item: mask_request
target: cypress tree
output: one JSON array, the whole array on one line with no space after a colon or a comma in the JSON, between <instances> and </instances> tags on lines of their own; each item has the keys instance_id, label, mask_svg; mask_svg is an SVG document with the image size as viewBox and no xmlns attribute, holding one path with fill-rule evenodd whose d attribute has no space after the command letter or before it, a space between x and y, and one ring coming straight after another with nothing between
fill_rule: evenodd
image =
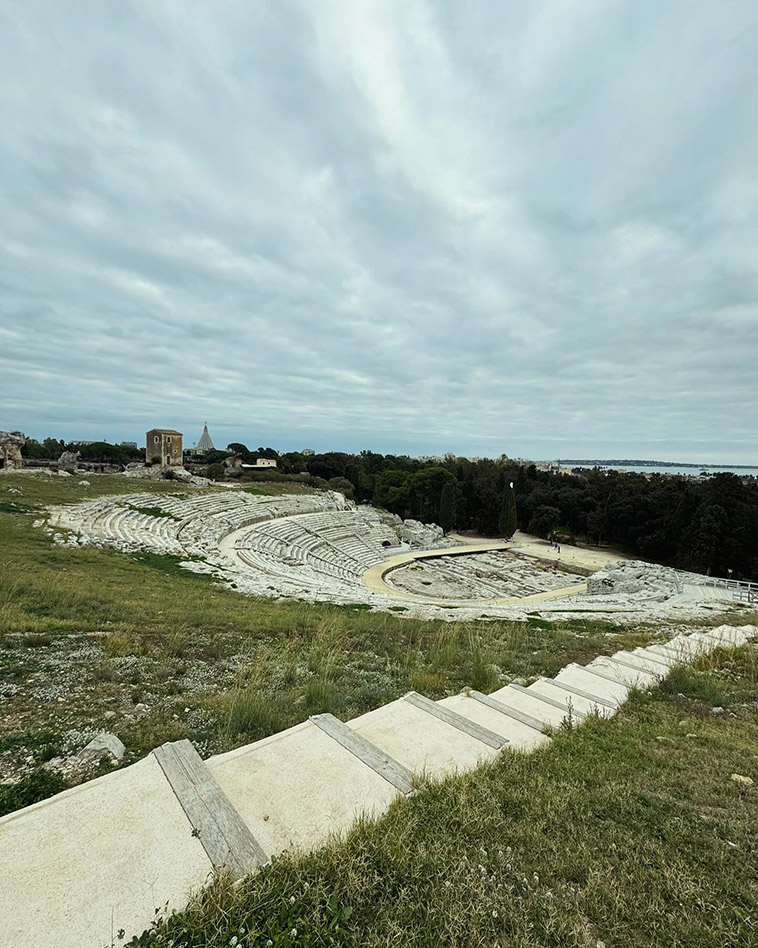
<instances>
[{"instance_id":1,"label":"cypress tree","mask_svg":"<svg viewBox=\"0 0 758 948\"><path fill-rule=\"evenodd\" d=\"M456 515L456 486L454 482L450 480L445 482L440 496L439 523L445 534L455 525Z\"/></svg>"},{"instance_id":2,"label":"cypress tree","mask_svg":"<svg viewBox=\"0 0 758 948\"><path fill-rule=\"evenodd\" d=\"M503 494L500 515L498 523L498 531L500 535L507 539L511 538L516 530L517 526L515 493L513 489L513 481L505 484Z\"/></svg>"}]
</instances>

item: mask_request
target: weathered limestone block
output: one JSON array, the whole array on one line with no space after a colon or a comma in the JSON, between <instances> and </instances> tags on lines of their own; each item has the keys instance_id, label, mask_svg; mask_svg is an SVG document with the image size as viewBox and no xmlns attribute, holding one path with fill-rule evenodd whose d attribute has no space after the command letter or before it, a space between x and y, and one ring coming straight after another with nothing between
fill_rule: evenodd
<instances>
[{"instance_id":1,"label":"weathered limestone block","mask_svg":"<svg viewBox=\"0 0 758 948\"><path fill-rule=\"evenodd\" d=\"M59 471L65 471L74 474L77 468L80 456L80 452L64 451L61 455L58 461L58 467Z\"/></svg>"},{"instance_id":2,"label":"weathered limestone block","mask_svg":"<svg viewBox=\"0 0 758 948\"><path fill-rule=\"evenodd\" d=\"M21 469L23 466L23 458L21 452L21 448L25 444L26 440L25 436L19 431L8 432L4 431L0 431L0 470L10 470Z\"/></svg>"}]
</instances>

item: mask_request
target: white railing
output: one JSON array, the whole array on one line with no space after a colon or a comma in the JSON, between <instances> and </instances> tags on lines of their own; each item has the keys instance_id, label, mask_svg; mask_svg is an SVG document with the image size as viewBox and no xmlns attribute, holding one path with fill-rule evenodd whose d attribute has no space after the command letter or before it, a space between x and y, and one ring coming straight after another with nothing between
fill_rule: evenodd
<instances>
[{"instance_id":1,"label":"white railing","mask_svg":"<svg viewBox=\"0 0 758 948\"><path fill-rule=\"evenodd\" d=\"M741 601L749 603L758 602L758 582L742 581L729 579L708 577L703 580L701 584L707 586L732 590L732 598L737 601Z\"/></svg>"}]
</instances>

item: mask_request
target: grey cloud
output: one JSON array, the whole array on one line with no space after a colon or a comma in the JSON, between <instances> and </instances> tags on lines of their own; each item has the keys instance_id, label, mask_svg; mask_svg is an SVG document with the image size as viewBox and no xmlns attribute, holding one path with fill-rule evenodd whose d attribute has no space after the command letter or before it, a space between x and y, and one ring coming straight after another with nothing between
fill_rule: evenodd
<instances>
[{"instance_id":1,"label":"grey cloud","mask_svg":"<svg viewBox=\"0 0 758 948\"><path fill-rule=\"evenodd\" d=\"M758 10L747 0L717 5L642 1L574 6L484 3L477 6L372 0L241 4L60 4L0 2L0 142L4 157L0 191L0 427L20 427L37 436L136 438L154 422L182 427L191 442L207 417L215 438L300 447L547 456L638 455L758 462L749 407L758 393L754 364L758 332L758 130L752 113L758 77L750 40L758 29Z\"/></svg>"}]
</instances>

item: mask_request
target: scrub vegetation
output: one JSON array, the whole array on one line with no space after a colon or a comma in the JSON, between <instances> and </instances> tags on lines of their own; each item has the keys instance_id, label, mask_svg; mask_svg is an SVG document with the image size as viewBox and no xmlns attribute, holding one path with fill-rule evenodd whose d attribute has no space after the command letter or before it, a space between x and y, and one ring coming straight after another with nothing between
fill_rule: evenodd
<instances>
[{"instance_id":1,"label":"scrub vegetation","mask_svg":"<svg viewBox=\"0 0 758 948\"><path fill-rule=\"evenodd\" d=\"M557 733L549 746L528 756L508 751L494 763L426 787L415 798L400 800L378 821L363 821L346 837L310 855L281 857L237 888L221 877L181 914L143 936L137 943L192 948L279 946L483 946L594 948L628 947L747 948L758 943L758 662L754 646L711 654L694 667L677 669L659 690L633 696L613 719L590 718L574 731Z\"/></svg>"},{"instance_id":2,"label":"scrub vegetation","mask_svg":"<svg viewBox=\"0 0 758 948\"><path fill-rule=\"evenodd\" d=\"M401 612L373 612L365 607L254 598L214 584L208 576L183 570L177 557L58 546L33 523L44 505L121 492L188 490L182 485L136 481L112 475L92 477L89 488L71 479L6 474L0 488L14 488L14 513L0 511L0 730L8 739L0 742L0 779L23 780L87 742L87 737L102 729L116 733L128 748L123 763L131 763L164 741L189 737L203 754L218 752L266 736L326 710L348 719L415 689L435 699L470 686L489 692L510 678L552 674L571 661L581 662L622 647L646 644L659 633L651 628L620 629L605 622L578 618L563 623L496 621L450 623L409 618ZM272 484L250 488L275 492L288 488ZM41 732L48 735L43 746L36 738Z\"/></svg>"},{"instance_id":3,"label":"scrub vegetation","mask_svg":"<svg viewBox=\"0 0 758 948\"><path fill-rule=\"evenodd\" d=\"M577 731L557 733L551 745L529 757L511 752L467 775L421 785L422 792L315 853L284 855L237 887L221 875L188 909L138 938L139 945L192 946L386 945L589 946L758 946L756 866L758 754L758 677L755 647L716 653L693 668L677 671L660 690L633 697L611 721L588 719ZM189 736L204 756L252 741L327 710L347 719L415 689L435 699L469 685L488 692L509 679L555 674L564 665L672 635L674 626L619 626L590 619L460 622L426 621L366 608L253 598L216 585L205 575L185 571L173 557L58 546L33 523L45 505L116 493L154 493L192 488L111 476L91 477L90 487L72 479L6 474L0 484L8 503L0 513L0 812L10 812L110 768L69 772L50 766L83 746L96 731L111 730L125 742L127 765L163 742ZM250 490L278 492L302 487L262 483ZM741 608L731 621L756 623L758 616Z\"/></svg>"}]
</instances>

